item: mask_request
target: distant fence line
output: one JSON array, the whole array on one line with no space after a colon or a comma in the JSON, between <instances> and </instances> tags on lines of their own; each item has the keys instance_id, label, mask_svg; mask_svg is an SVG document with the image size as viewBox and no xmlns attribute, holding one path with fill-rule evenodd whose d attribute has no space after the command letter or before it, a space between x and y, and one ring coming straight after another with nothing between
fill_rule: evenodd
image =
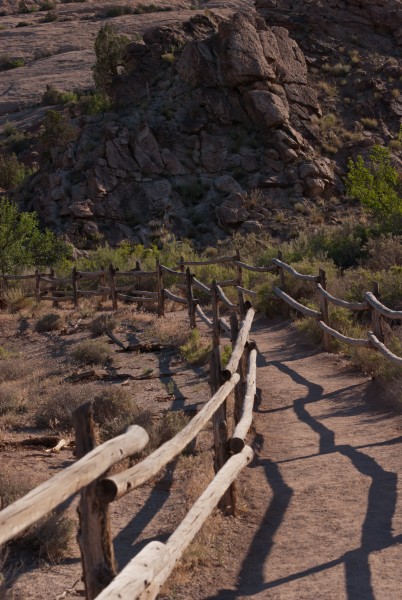
<instances>
[{"instance_id":1,"label":"distant fence line","mask_svg":"<svg viewBox=\"0 0 402 600\"><path fill-rule=\"evenodd\" d=\"M199 261L186 261L183 257L175 268L168 267L156 261L155 271L143 271L138 260L134 269L122 272L110 264L108 268L92 272L79 271L74 266L70 277L57 278L52 270L48 273L40 273L37 269L33 275L3 275L3 282L22 280L35 280L35 290L33 295L37 301L52 301L54 306L65 300L70 301L77 309L81 297L99 296L105 299L110 298L113 310L117 310L119 301L137 303L138 306L147 305L157 305L158 316L164 316L168 300L187 306L191 328L196 327L196 315L209 326L213 323L205 314L194 294L195 288L212 297L218 296L221 303L230 310L237 310L244 317L247 296L254 298L258 295L258 291L245 288L243 284L243 271L262 273L276 272L279 276L280 286L272 289L276 297L295 310L306 316L316 320L323 333L323 350L330 351L330 337L350 345L374 349L396 365L402 366L402 358L395 355L384 344L384 334L383 319L402 320L402 311L396 311L387 307L378 300L378 284L374 283L373 290L365 292L363 302L349 302L335 297L326 290L326 273L322 268L317 275L301 274L282 260L281 252L266 266L253 266L241 261L239 249L234 255ZM353 311L370 311L372 331L363 339L349 337L331 327L329 313L329 303ZM288 295L285 274L294 278L314 284L319 296L319 310L310 309ZM236 278L208 283L202 282L190 271L190 267L213 265L220 264L236 268ZM183 290L184 298L164 287L164 275L175 276L178 281L177 287ZM79 281L97 281L99 289L91 290L79 289ZM223 290L227 287L235 288L237 295L237 304L231 301ZM144 290L138 289L145 277L153 283L154 290ZM220 316L220 327L223 332L230 333L230 325ZM133 281L129 284L119 285L118 280L119 276ZM57 290L57 286L70 286L71 290Z\"/></svg>"}]
</instances>

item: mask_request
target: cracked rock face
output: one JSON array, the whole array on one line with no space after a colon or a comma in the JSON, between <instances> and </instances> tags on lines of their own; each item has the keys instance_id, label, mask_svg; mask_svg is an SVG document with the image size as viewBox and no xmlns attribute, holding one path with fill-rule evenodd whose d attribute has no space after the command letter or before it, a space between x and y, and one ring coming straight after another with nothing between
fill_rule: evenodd
<instances>
[{"instance_id":1,"label":"cracked rock face","mask_svg":"<svg viewBox=\"0 0 402 600\"><path fill-rule=\"evenodd\" d=\"M130 43L125 50L127 73L116 81L114 93L120 108L118 112L87 118L79 138L63 152L54 153L50 174L38 173L31 182L29 206L40 211L48 225L73 238L101 232L112 244L126 238L143 242L155 237L157 230L167 227L180 236L196 237L205 243L213 243L228 232L265 230L272 203L287 205L293 200L312 199L330 194L338 182L331 160L316 157L314 149L318 117L322 114L316 92L309 84L306 60L302 51L287 29L268 25L258 13L236 13L227 21L211 13L196 16L187 23L155 28L146 33L143 44ZM257 187L259 191L259 205L250 213L248 199Z\"/></svg>"}]
</instances>

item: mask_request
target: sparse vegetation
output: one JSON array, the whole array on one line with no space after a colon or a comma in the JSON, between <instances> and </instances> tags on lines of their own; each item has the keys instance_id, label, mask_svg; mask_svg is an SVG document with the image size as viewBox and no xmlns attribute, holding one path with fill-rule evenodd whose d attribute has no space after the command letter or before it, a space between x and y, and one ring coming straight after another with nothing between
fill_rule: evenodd
<instances>
[{"instance_id":1,"label":"sparse vegetation","mask_svg":"<svg viewBox=\"0 0 402 600\"><path fill-rule=\"evenodd\" d=\"M54 313L50 313L43 316L36 322L35 329L37 332L42 333L52 331L57 331L61 329L63 325L63 320L60 314Z\"/></svg>"},{"instance_id":2,"label":"sparse vegetation","mask_svg":"<svg viewBox=\"0 0 402 600\"><path fill-rule=\"evenodd\" d=\"M190 364L196 365L199 364L205 364L208 359L211 347L201 339L200 333L197 329L193 329L190 333L189 337L187 341L184 345L180 346L180 351L184 359Z\"/></svg>"},{"instance_id":3,"label":"sparse vegetation","mask_svg":"<svg viewBox=\"0 0 402 600\"><path fill-rule=\"evenodd\" d=\"M104 340L85 340L75 345L71 353L74 360L80 363L91 365L98 364L104 364L109 360L111 353L110 347Z\"/></svg>"},{"instance_id":4,"label":"sparse vegetation","mask_svg":"<svg viewBox=\"0 0 402 600\"><path fill-rule=\"evenodd\" d=\"M104 93L108 94L113 80L119 73L119 69L122 65L122 51L129 41L127 36L117 33L113 26L107 24L99 30L95 43L96 62L92 69L95 85L98 91Z\"/></svg>"}]
</instances>

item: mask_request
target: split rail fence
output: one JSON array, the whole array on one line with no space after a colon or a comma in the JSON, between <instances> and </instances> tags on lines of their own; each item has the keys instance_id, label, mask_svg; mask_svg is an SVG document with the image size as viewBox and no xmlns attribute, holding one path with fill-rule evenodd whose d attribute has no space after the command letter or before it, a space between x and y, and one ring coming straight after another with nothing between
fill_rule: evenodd
<instances>
[{"instance_id":1,"label":"split rail fence","mask_svg":"<svg viewBox=\"0 0 402 600\"><path fill-rule=\"evenodd\" d=\"M252 266L242 262L238 251L235 256L206 261L181 261L176 270L158 263L152 272L142 271L138 262L135 270L122 273L110 266L108 270L86 273L73 269L72 278L60 278L35 272L35 297L39 300L47 299L56 302L70 298L76 307L82 295L110 295L114 310L119 300L157 303L159 317L164 316L166 299L186 305L191 328L197 327L197 317L211 328L212 344L210 367L211 397L196 416L174 437L133 467L114 475L106 474L109 468L126 457L141 452L148 444L148 434L142 427L132 426L123 434L96 447L91 401L80 407L73 415L76 438L76 463L64 470L0 512L0 544L4 544L73 495L81 490L79 509L80 524L78 538L81 551L87 599L114 600L118 598L149 600L156 598L160 589L202 525L217 505L227 514L236 514L236 478L253 457L253 451L246 443L247 434L251 426L256 385L257 350L249 336L255 312L246 297L256 297L257 292L243 286L243 270L259 273L277 272L281 287L273 287L273 293L288 306L308 317L315 319L323 332L323 348L328 351L331 337L352 345L375 349L396 364L402 365L402 359L384 346L382 319L402 320L402 311L394 311L382 304L373 292L366 292L363 302L349 302L334 297L326 289L326 274L321 268L317 275L303 275L277 257L267 266ZM213 420L215 477L192 507L182 522L165 543L151 542L117 575L110 529L109 505L154 477L192 442L211 419ZM348 337L330 327L329 303L354 311L370 311L372 327L365 340ZM288 275L314 284L319 296L319 311L304 306L287 293ZM235 266L237 275L232 279L204 284L190 271L190 267L222 263ZM222 369L221 352L221 335L229 335L232 342L232 353L227 365ZM195 296L196 289L209 296L212 312L211 318L206 314ZM184 296L179 296L163 286L166 274L178 279L177 288L184 291ZM99 290L82 291L78 288L79 279L99 280ZM156 282L156 291L140 291L136 288L144 276ZM134 283L120 286L115 282L118 275L135 278ZM230 300L223 289L230 287L236 289L237 303ZM55 290L60 285L71 284L72 292L66 293ZM50 286L51 295L45 297L41 283ZM229 322L221 314L223 307L230 312Z\"/></svg>"}]
</instances>

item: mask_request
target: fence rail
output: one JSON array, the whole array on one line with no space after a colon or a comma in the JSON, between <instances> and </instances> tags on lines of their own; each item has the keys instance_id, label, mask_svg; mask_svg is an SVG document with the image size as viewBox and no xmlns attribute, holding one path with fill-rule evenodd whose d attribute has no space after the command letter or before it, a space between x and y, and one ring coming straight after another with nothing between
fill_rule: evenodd
<instances>
[{"instance_id":1,"label":"fence rail","mask_svg":"<svg viewBox=\"0 0 402 600\"><path fill-rule=\"evenodd\" d=\"M154 271L143 271L138 262L135 270L121 272L112 266L95 272L72 271L71 278L54 276L54 272L20 276L4 275L2 281L34 280L36 301L49 300L57 303L63 300L72 300L77 308L81 296L110 295L113 310L117 308L118 302L157 303L159 316L164 316L167 300L186 306L191 329L197 326L197 316L209 327L212 338L210 373L211 396L200 411L179 433L133 467L114 475L103 476L109 467L125 457L142 450L148 442L148 434L140 427L130 427L125 434L96 447L89 407L75 415L78 461L0 512L0 544L8 541L81 489L80 514L80 542L87 599L153 599L202 525L217 505L228 513L235 513L236 501L235 479L252 457L254 452L246 444L247 434L251 427L257 375L257 351L249 336L255 313L245 295L256 297L257 291L243 286L243 270L260 273L277 273L280 284L272 288L273 295L287 306L316 321L323 333L323 350L329 350L331 337L352 346L374 349L398 366L402 366L402 358L394 354L384 343L383 319L402 320L402 311L392 310L381 303L373 292L366 292L363 302L351 302L337 298L327 291L325 273L321 268L317 275L301 274L280 258L274 258L271 265L255 267L242 262L238 251L235 256L201 261L181 261L176 270L158 263ZM117 576L109 526L108 505L151 479L190 444L212 418L213 422L215 477L165 544L151 541ZM372 331L367 332L367 338L352 338L330 327L329 303L353 311L366 311L371 315ZM319 300L319 311L305 306L288 293L286 286L288 276L313 284ZM205 283L196 278L189 268L214 264L233 265L237 277L218 282ZM221 368L221 334L228 335L232 343L232 352L226 367ZM203 291L211 300L212 318L206 315L194 290ZM181 296L167 288L164 279L178 276ZM98 289L79 289L78 284L80 280L98 281ZM227 405L233 407L234 421L232 432L227 429ZM232 287L238 301L233 303L221 287ZM138 289L140 278L149 277L150 290ZM135 277L133 285L118 284L117 277ZM230 311L230 324L220 313L222 307ZM56 286L71 286L71 290L57 290Z\"/></svg>"}]
</instances>

